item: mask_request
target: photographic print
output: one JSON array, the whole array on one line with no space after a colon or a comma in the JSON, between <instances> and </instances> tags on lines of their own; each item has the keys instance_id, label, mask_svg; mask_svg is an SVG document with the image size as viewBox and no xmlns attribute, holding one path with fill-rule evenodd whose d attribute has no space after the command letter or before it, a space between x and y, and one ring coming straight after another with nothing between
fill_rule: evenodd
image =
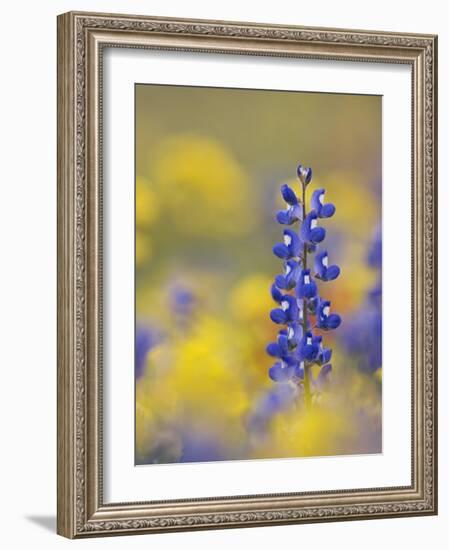
<instances>
[{"instance_id":1,"label":"photographic print","mask_svg":"<svg viewBox=\"0 0 449 550\"><path fill-rule=\"evenodd\" d=\"M437 35L75 12L58 16L58 514L57 533L70 538L428 515L437 514Z\"/></svg>"},{"instance_id":2,"label":"photographic print","mask_svg":"<svg viewBox=\"0 0 449 550\"><path fill-rule=\"evenodd\" d=\"M382 96L141 84L135 84L135 281L135 464L156 464L382 453Z\"/></svg>"}]
</instances>

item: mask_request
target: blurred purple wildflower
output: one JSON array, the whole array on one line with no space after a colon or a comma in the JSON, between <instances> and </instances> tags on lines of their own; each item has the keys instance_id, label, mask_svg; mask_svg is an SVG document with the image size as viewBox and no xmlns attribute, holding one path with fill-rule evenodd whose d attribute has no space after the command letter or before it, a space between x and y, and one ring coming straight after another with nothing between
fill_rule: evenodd
<instances>
[{"instance_id":1,"label":"blurred purple wildflower","mask_svg":"<svg viewBox=\"0 0 449 550\"><path fill-rule=\"evenodd\" d=\"M361 308L352 315L345 324L342 334L342 343L348 353L357 357L357 367L361 372L372 373L382 366L382 280L381 276L382 260L382 230L378 226L373 239L368 246L367 262L370 267L377 270L377 282L368 292Z\"/></svg>"},{"instance_id":2,"label":"blurred purple wildflower","mask_svg":"<svg viewBox=\"0 0 449 550\"><path fill-rule=\"evenodd\" d=\"M288 409L293 402L295 397L295 391L293 387L287 384L276 384L270 388L257 400L254 408L248 418L248 426L251 432L263 432L274 415Z\"/></svg>"},{"instance_id":3,"label":"blurred purple wildflower","mask_svg":"<svg viewBox=\"0 0 449 550\"><path fill-rule=\"evenodd\" d=\"M183 463L196 462L208 462L212 461L225 460L228 458L224 452L218 436L212 436L203 433L187 432L182 435L182 454L179 461Z\"/></svg>"},{"instance_id":4,"label":"blurred purple wildflower","mask_svg":"<svg viewBox=\"0 0 449 550\"><path fill-rule=\"evenodd\" d=\"M136 326L135 343L135 377L136 379L142 376L145 369L146 359L149 352L160 340L160 334L150 326L138 325Z\"/></svg>"},{"instance_id":5,"label":"blurred purple wildflower","mask_svg":"<svg viewBox=\"0 0 449 550\"><path fill-rule=\"evenodd\" d=\"M185 317L189 317L192 313L197 301L196 297L190 288L179 284L176 284L171 288L170 293L170 306L172 311L176 314Z\"/></svg>"}]
</instances>

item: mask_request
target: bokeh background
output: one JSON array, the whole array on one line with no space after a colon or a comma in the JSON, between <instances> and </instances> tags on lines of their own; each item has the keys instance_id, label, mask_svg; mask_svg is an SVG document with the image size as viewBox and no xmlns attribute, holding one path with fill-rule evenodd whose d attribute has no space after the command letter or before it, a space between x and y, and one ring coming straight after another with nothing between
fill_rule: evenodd
<instances>
[{"instance_id":1,"label":"bokeh background","mask_svg":"<svg viewBox=\"0 0 449 550\"><path fill-rule=\"evenodd\" d=\"M378 453L382 451L381 332L381 182L382 156L381 97L353 95L150 85L136 85L136 464ZM266 345L275 339L278 327L268 319L273 305L269 290L275 275L282 271L282 262L271 253L272 245L281 240L282 228L275 222L276 209L283 207L279 189L284 182L299 190L295 175L298 162L313 168L314 176L307 195L320 186L326 188L326 199L336 205L336 215L323 223L327 230L326 245L331 261L342 267L338 280L324 284L321 292L344 319L340 328L325 336L325 344L333 348L332 378L307 412L285 387L270 380L267 372L273 361L265 352Z\"/></svg>"}]
</instances>

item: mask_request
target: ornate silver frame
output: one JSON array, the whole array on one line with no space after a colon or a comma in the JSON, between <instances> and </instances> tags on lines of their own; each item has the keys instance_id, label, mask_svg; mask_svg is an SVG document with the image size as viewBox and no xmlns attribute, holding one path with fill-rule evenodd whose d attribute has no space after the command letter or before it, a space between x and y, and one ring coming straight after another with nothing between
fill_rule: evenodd
<instances>
[{"instance_id":1,"label":"ornate silver frame","mask_svg":"<svg viewBox=\"0 0 449 550\"><path fill-rule=\"evenodd\" d=\"M437 256L437 180L436 175L437 37L427 35L280 26L244 23L69 12L58 17L58 514L57 529L59 534L72 538L103 535L236 527L436 514L437 510ZM409 64L412 69L412 190L412 276L413 280L412 389L412 482L410 486L311 493L233 497L135 503L104 504L102 494L102 357L101 340L102 274L101 251L102 220L101 143L101 61L103 47L124 47L296 57Z\"/></svg>"}]
</instances>

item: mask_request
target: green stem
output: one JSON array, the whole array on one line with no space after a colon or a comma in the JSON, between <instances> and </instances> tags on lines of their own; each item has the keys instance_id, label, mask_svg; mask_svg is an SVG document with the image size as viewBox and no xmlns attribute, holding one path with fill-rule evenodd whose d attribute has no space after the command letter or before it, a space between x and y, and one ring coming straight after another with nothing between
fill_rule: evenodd
<instances>
[{"instance_id":1,"label":"green stem","mask_svg":"<svg viewBox=\"0 0 449 550\"><path fill-rule=\"evenodd\" d=\"M306 408L309 410L311 406L311 397L309 365L304 362L304 379L305 401ZM307 313L307 299L303 297L303 330L304 336L307 331L308 318ZM302 182L302 191L303 213L303 222L306 217L306 185ZM307 244L304 242L302 264L302 270L307 269Z\"/></svg>"}]
</instances>

